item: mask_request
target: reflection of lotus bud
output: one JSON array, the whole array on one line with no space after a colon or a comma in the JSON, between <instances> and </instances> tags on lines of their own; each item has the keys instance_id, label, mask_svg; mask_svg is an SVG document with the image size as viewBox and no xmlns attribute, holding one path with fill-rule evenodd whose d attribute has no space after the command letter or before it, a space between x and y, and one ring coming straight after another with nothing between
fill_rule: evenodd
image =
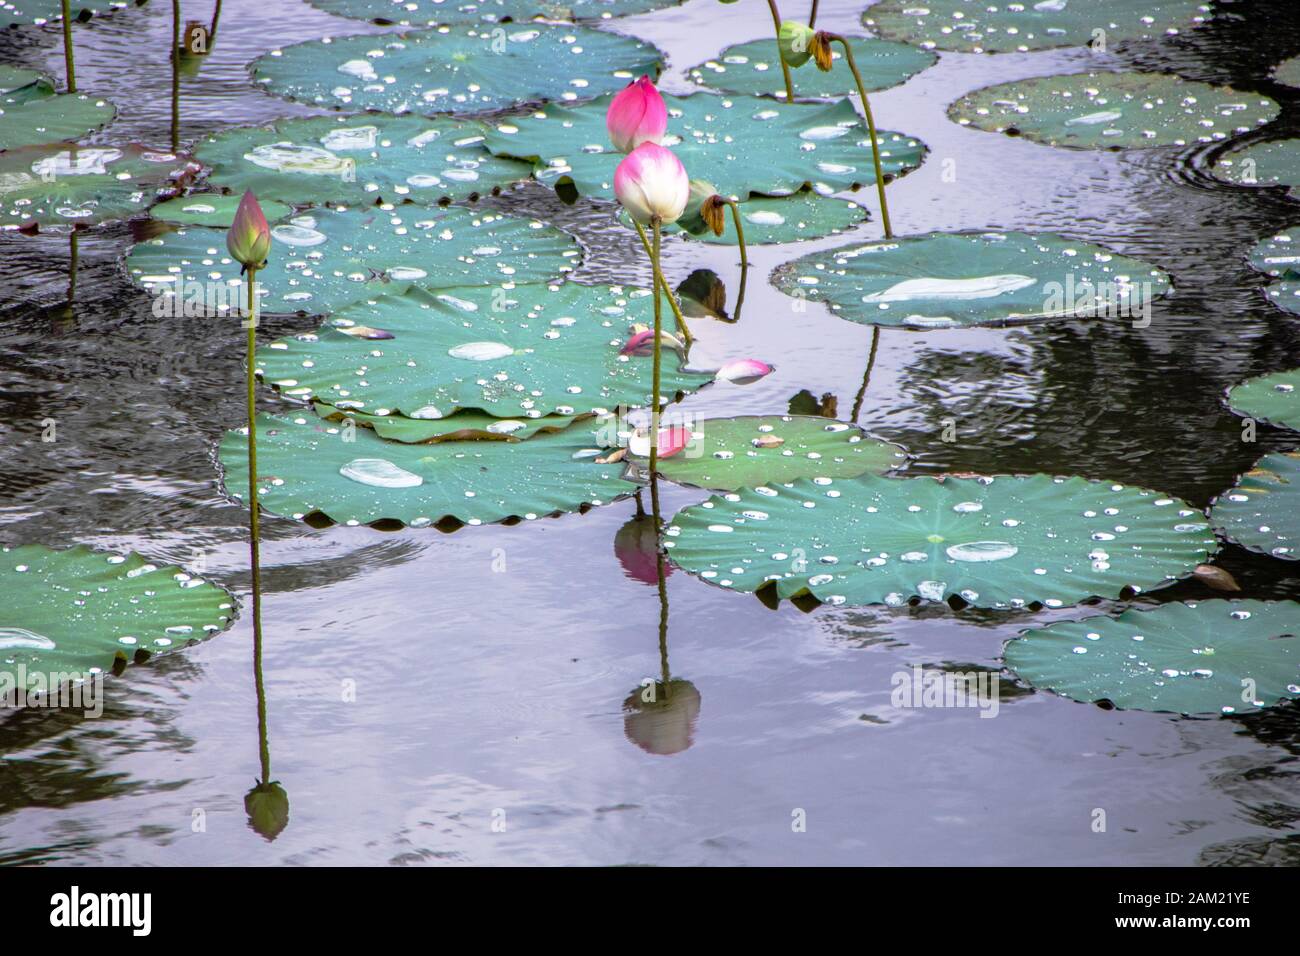
<instances>
[{"instance_id":1,"label":"reflection of lotus bud","mask_svg":"<svg viewBox=\"0 0 1300 956\"><path fill-rule=\"evenodd\" d=\"M647 225L656 217L664 224L676 221L685 209L690 195L690 184L685 168L677 157L668 149L653 143L646 142L637 147L620 162L614 174L614 189L617 199L636 222Z\"/></svg>"},{"instance_id":2,"label":"reflection of lotus bud","mask_svg":"<svg viewBox=\"0 0 1300 956\"><path fill-rule=\"evenodd\" d=\"M649 514L642 514L633 517L620 528L614 539L614 553L628 577L652 586L658 586L658 537L653 516ZM672 566L664 561L664 578L672 574Z\"/></svg>"},{"instance_id":3,"label":"reflection of lotus bud","mask_svg":"<svg viewBox=\"0 0 1300 956\"><path fill-rule=\"evenodd\" d=\"M665 102L652 81L645 75L627 86L612 99L607 111L607 129L612 143L620 152L629 153L644 142L660 143L667 129L667 111Z\"/></svg>"},{"instance_id":4,"label":"reflection of lotus bud","mask_svg":"<svg viewBox=\"0 0 1300 956\"><path fill-rule=\"evenodd\" d=\"M809 51L820 70L824 72L829 72L834 64L830 42L830 35L819 30L814 35L808 46Z\"/></svg>"},{"instance_id":5,"label":"reflection of lotus bud","mask_svg":"<svg viewBox=\"0 0 1300 956\"><path fill-rule=\"evenodd\" d=\"M815 31L799 21L787 20L781 24L778 36L778 43L782 60L791 68L798 68L808 61L812 53L812 45Z\"/></svg>"},{"instance_id":6,"label":"reflection of lotus bud","mask_svg":"<svg viewBox=\"0 0 1300 956\"><path fill-rule=\"evenodd\" d=\"M287 826L289 819L289 803L287 794L278 782L273 781L269 783L259 783L246 794L244 802L250 827L269 841L274 840Z\"/></svg>"},{"instance_id":7,"label":"reflection of lotus bud","mask_svg":"<svg viewBox=\"0 0 1300 956\"><path fill-rule=\"evenodd\" d=\"M697 179L690 181L690 194L685 211L678 221L679 225L693 235L701 235L707 230L712 230L715 235L721 235L725 224L724 216L725 202L717 193L715 187L709 182Z\"/></svg>"},{"instance_id":8,"label":"reflection of lotus bud","mask_svg":"<svg viewBox=\"0 0 1300 956\"><path fill-rule=\"evenodd\" d=\"M242 198L227 234L227 247L231 257L245 268L260 269L265 265L271 244L271 239L269 226L255 196L251 191L247 191Z\"/></svg>"},{"instance_id":9,"label":"reflection of lotus bud","mask_svg":"<svg viewBox=\"0 0 1300 956\"><path fill-rule=\"evenodd\" d=\"M701 695L692 683L681 679L672 679L666 688L662 682L649 683L631 694L624 702L625 734L630 741L648 753L656 755L672 755L688 749L692 744L701 703Z\"/></svg>"}]
</instances>

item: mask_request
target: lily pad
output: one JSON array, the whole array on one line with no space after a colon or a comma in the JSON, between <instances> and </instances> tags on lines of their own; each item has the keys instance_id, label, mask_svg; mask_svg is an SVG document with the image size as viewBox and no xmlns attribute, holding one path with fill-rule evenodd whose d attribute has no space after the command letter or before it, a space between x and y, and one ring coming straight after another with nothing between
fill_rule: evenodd
<instances>
[{"instance_id":1,"label":"lily pad","mask_svg":"<svg viewBox=\"0 0 1300 956\"><path fill-rule=\"evenodd\" d=\"M301 520L319 515L346 525L396 522L414 527L462 523L474 525L582 511L632 493L640 486L621 479L623 465L595 463L601 453L590 430L580 425L560 432L539 434L524 442L472 441L419 445L384 441L369 429L357 428L348 442L341 426L308 417L258 416L259 503L269 512ZM228 432L219 450L227 490L237 499L247 492L247 437L242 431Z\"/></svg>"},{"instance_id":2,"label":"lily pad","mask_svg":"<svg viewBox=\"0 0 1300 956\"><path fill-rule=\"evenodd\" d=\"M543 0L308 0L313 6L336 15L378 23L417 26L470 22L478 23L508 21L523 22L538 16L549 20L600 20L633 15L677 5L682 0L558 0L554 3Z\"/></svg>"},{"instance_id":3,"label":"lily pad","mask_svg":"<svg viewBox=\"0 0 1300 956\"><path fill-rule=\"evenodd\" d=\"M1239 479L1236 486L1220 495L1211 506L1210 518L1215 528L1227 539L1249 550L1288 560L1300 560L1300 451L1267 454Z\"/></svg>"},{"instance_id":4,"label":"lily pad","mask_svg":"<svg viewBox=\"0 0 1300 956\"><path fill-rule=\"evenodd\" d=\"M1285 139L1261 142L1239 149L1233 150L1220 157L1210 171L1218 179L1235 185L1250 186L1268 186L1283 185L1291 187L1288 196L1293 199L1300 199L1300 139Z\"/></svg>"},{"instance_id":5,"label":"lily pad","mask_svg":"<svg viewBox=\"0 0 1300 956\"><path fill-rule=\"evenodd\" d=\"M1294 601L1212 600L1194 603L1170 603L1151 610L1129 609L1117 617L1094 616L1027 631L1005 645L1006 664L1030 684L1082 702L1108 701L1119 708L1186 714L1226 714L1250 712L1300 697L1300 604Z\"/></svg>"},{"instance_id":6,"label":"lily pad","mask_svg":"<svg viewBox=\"0 0 1300 956\"><path fill-rule=\"evenodd\" d=\"M1274 81L1287 86L1300 87L1300 56L1293 56L1279 63L1272 71L1272 77Z\"/></svg>"},{"instance_id":7,"label":"lily pad","mask_svg":"<svg viewBox=\"0 0 1300 956\"><path fill-rule=\"evenodd\" d=\"M271 126L233 128L210 137L200 150L202 160L212 168L209 182L239 195L250 189L264 202L270 198L292 204L336 202L359 203L415 201L425 203L474 199L531 176L529 165L492 156L483 146L486 127L473 121L368 114L364 116L318 117L282 121Z\"/></svg>"},{"instance_id":8,"label":"lily pad","mask_svg":"<svg viewBox=\"0 0 1300 956\"><path fill-rule=\"evenodd\" d=\"M274 94L320 107L349 111L369 110L423 114L483 112L554 100L575 102L622 89L632 79L643 74L658 75L663 55L651 45L632 38L579 26L537 23L498 28L464 25L398 34L365 35L306 42L271 52L255 60L251 67L255 81Z\"/></svg>"},{"instance_id":9,"label":"lily pad","mask_svg":"<svg viewBox=\"0 0 1300 956\"><path fill-rule=\"evenodd\" d=\"M0 28L18 25L41 25L62 20L60 0L3 0L0 4ZM134 4L119 0L75 0L70 5L70 12L74 20L84 20L94 16L101 16L134 5L141 6L148 0L135 0Z\"/></svg>"},{"instance_id":10,"label":"lily pad","mask_svg":"<svg viewBox=\"0 0 1300 956\"><path fill-rule=\"evenodd\" d=\"M152 207L149 211L151 218L183 225L209 227L216 229L227 229L231 225L242 196L213 193L197 193L167 200ZM274 223L293 213L292 205L271 200L259 199L259 204L268 222ZM218 244L224 246L224 235Z\"/></svg>"},{"instance_id":11,"label":"lily pad","mask_svg":"<svg viewBox=\"0 0 1300 956\"><path fill-rule=\"evenodd\" d=\"M1249 253L1248 260L1254 269L1280 280L1265 287L1263 292L1276 306L1293 314L1300 314L1300 246L1297 242L1300 237L1300 233L1292 229L1262 240Z\"/></svg>"},{"instance_id":12,"label":"lily pad","mask_svg":"<svg viewBox=\"0 0 1300 956\"><path fill-rule=\"evenodd\" d=\"M722 587L745 592L773 589L777 599L809 595L827 604L900 606L915 598L935 602L957 599L979 607L1006 609L1039 605L1061 608L1094 596L1115 597L1126 591L1158 588L1192 572L1217 546L1202 513L1177 500L1148 490L1075 477L1029 476L888 478L870 474L845 480L823 477L745 490L686 508L674 517L667 533L671 559L680 567Z\"/></svg>"},{"instance_id":13,"label":"lily pad","mask_svg":"<svg viewBox=\"0 0 1300 956\"><path fill-rule=\"evenodd\" d=\"M722 195L744 200L752 193L784 196L810 185L819 193L827 194L875 183L868 132L850 102L786 104L750 97L697 93L686 97L663 96L669 111L668 134L662 144L672 148L692 178L708 180ZM552 106L498 122L485 143L494 154L532 161L537 178L548 185L569 188L591 198L613 199L612 178L622 156L609 142L605 121L608 98L574 108ZM878 130L886 178L897 177L919 166L926 149L919 141L898 133Z\"/></svg>"},{"instance_id":14,"label":"lily pad","mask_svg":"<svg viewBox=\"0 0 1300 956\"><path fill-rule=\"evenodd\" d=\"M459 288L432 295L419 289L350 307L320 331L282 339L258 351L257 367L264 380L288 395L376 414L401 414L411 418L440 419L462 409L476 409L500 418L538 418L549 414L572 415L625 405L640 406L650 401L651 359L620 355L631 324L652 322L652 304L648 291L565 283L554 286L523 285L513 289ZM683 371L670 355L663 364L660 393L667 399L699 388L713 379L711 373ZM392 339L377 342L346 333L351 324L385 331Z\"/></svg>"},{"instance_id":15,"label":"lily pad","mask_svg":"<svg viewBox=\"0 0 1300 956\"><path fill-rule=\"evenodd\" d=\"M61 672L87 681L145 656L169 652L207 638L228 627L233 616L233 600L225 590L190 575L177 567L152 564L138 554L112 555L82 547L60 550L34 545L0 549L0 680L10 688L33 689ZM54 677L56 687L64 681Z\"/></svg>"},{"instance_id":16,"label":"lily pad","mask_svg":"<svg viewBox=\"0 0 1300 956\"><path fill-rule=\"evenodd\" d=\"M697 83L722 91L752 95L785 96L785 88L777 44L771 37L727 47L715 58L690 69L687 75ZM936 62L936 55L907 44L867 37L847 37L867 92L873 92L899 85ZM847 96L858 92L853 76L843 59L842 49L836 44L831 52L836 64L830 72L813 69L804 69L791 73L797 97L831 98Z\"/></svg>"},{"instance_id":17,"label":"lily pad","mask_svg":"<svg viewBox=\"0 0 1300 956\"><path fill-rule=\"evenodd\" d=\"M1143 306L1171 289L1169 277L1157 268L1098 246L1055 234L1000 233L931 233L817 252L779 267L771 280L786 294L825 302L840 317L861 323L922 329L1022 323L1058 318L1140 316Z\"/></svg>"},{"instance_id":18,"label":"lily pad","mask_svg":"<svg viewBox=\"0 0 1300 956\"><path fill-rule=\"evenodd\" d=\"M397 415L380 416L316 402L316 411L323 418L337 422L350 419L357 425L373 429L379 437L387 440L411 444L434 443L441 441L470 440L495 440L518 441L527 439L538 433L560 431L570 426L578 417L573 415L548 415L532 418L522 416L516 419L498 418L476 410L464 410L444 419L415 419Z\"/></svg>"},{"instance_id":19,"label":"lily pad","mask_svg":"<svg viewBox=\"0 0 1300 956\"><path fill-rule=\"evenodd\" d=\"M329 313L382 294L399 294L413 287L428 289L543 281L571 270L581 257L576 241L563 231L542 223L491 211L406 205L395 208L313 209L271 228L272 246L267 267L258 273L263 309L269 313ZM240 265L226 254L224 230L192 226L135 245L127 259L127 270L139 284L156 294L180 295L187 301L195 297L207 313L231 312L247 305Z\"/></svg>"},{"instance_id":20,"label":"lily pad","mask_svg":"<svg viewBox=\"0 0 1300 956\"><path fill-rule=\"evenodd\" d=\"M115 117L115 107L107 100L82 94L58 94L49 78L38 72L0 65L0 151L26 146L59 143L78 139L110 122Z\"/></svg>"},{"instance_id":21,"label":"lily pad","mask_svg":"<svg viewBox=\"0 0 1300 956\"><path fill-rule=\"evenodd\" d=\"M884 473L905 465L907 453L899 446L872 438L858 426L819 417L801 417L776 415L709 419L691 424L692 442L684 451L659 461L658 471L663 477L679 484L714 490L731 490L763 484L783 483L820 476L847 478L867 473Z\"/></svg>"},{"instance_id":22,"label":"lily pad","mask_svg":"<svg viewBox=\"0 0 1300 956\"><path fill-rule=\"evenodd\" d=\"M1021 136L1046 145L1098 149L1131 149L1213 143L1254 129L1275 119L1281 109L1271 98L1185 79L1172 74L1125 72L1091 72L1026 79L983 88L958 99L948 109L949 118L964 126Z\"/></svg>"},{"instance_id":23,"label":"lily pad","mask_svg":"<svg viewBox=\"0 0 1300 956\"><path fill-rule=\"evenodd\" d=\"M182 190L197 169L182 156L135 146L99 147L40 146L19 148L0 154L0 227L35 228L39 226L86 226L134 215L162 198L169 198Z\"/></svg>"},{"instance_id":24,"label":"lily pad","mask_svg":"<svg viewBox=\"0 0 1300 956\"><path fill-rule=\"evenodd\" d=\"M1229 406L1238 414L1300 431L1300 367L1257 377L1232 387L1228 393Z\"/></svg>"},{"instance_id":25,"label":"lily pad","mask_svg":"<svg viewBox=\"0 0 1300 956\"><path fill-rule=\"evenodd\" d=\"M863 13L863 22L884 37L914 43L926 49L974 53L1000 53L1036 50L1091 44L1100 30L1107 43L1153 39L1188 30L1210 19L1210 5L1204 0L1024 0L1018 3L990 3L986 0L884 0Z\"/></svg>"},{"instance_id":26,"label":"lily pad","mask_svg":"<svg viewBox=\"0 0 1300 956\"><path fill-rule=\"evenodd\" d=\"M870 218L866 208L850 201L820 195L810 190L802 190L788 197L752 196L738 204L747 246L791 242L824 238L857 226ZM730 210L724 210L726 227L721 237L708 230L697 236L692 236L675 223L664 228L665 234L678 234L711 244L737 246L739 241ZM619 219L629 229L634 228L625 210L619 209Z\"/></svg>"}]
</instances>

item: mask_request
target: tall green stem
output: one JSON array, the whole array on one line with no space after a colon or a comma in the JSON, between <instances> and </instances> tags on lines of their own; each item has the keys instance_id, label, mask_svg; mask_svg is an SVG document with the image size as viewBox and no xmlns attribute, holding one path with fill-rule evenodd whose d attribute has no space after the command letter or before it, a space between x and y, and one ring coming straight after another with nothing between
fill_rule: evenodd
<instances>
[{"instance_id":1,"label":"tall green stem","mask_svg":"<svg viewBox=\"0 0 1300 956\"><path fill-rule=\"evenodd\" d=\"M247 353L246 376L248 432L248 499L250 514L250 560L252 580L252 602L255 681L259 731L259 752L263 784L270 782L271 770L267 726L266 700L262 664L263 645L261 619L260 534L257 483L255 359L257 317L256 269L248 268Z\"/></svg>"},{"instance_id":2,"label":"tall green stem","mask_svg":"<svg viewBox=\"0 0 1300 956\"><path fill-rule=\"evenodd\" d=\"M659 265L659 257L656 253L652 253L651 246L643 226L633 220L637 230L644 249L652 264L653 282L667 297L675 318L678 330L682 335L684 344L688 346L692 343L693 338L687 326L680 306L668 285ZM656 295L656 304L658 300Z\"/></svg>"},{"instance_id":3,"label":"tall green stem","mask_svg":"<svg viewBox=\"0 0 1300 956\"><path fill-rule=\"evenodd\" d=\"M659 507L657 483L654 479L657 474L660 420L661 356L661 313L660 288L656 285L654 292L653 318L654 326L653 331L652 392L651 399L652 405L649 466L650 470L652 507L656 522L656 533L658 533ZM650 253L654 273L659 276L659 261L661 241L661 225L658 216L652 218L653 246Z\"/></svg>"},{"instance_id":4,"label":"tall green stem","mask_svg":"<svg viewBox=\"0 0 1300 956\"><path fill-rule=\"evenodd\" d=\"M733 200L726 200L730 207L733 221L738 237L741 262L741 272L738 292L733 321L739 321L745 295L747 276L749 264L743 226L737 203Z\"/></svg>"},{"instance_id":5,"label":"tall green stem","mask_svg":"<svg viewBox=\"0 0 1300 956\"><path fill-rule=\"evenodd\" d=\"M773 20L776 33L776 41L778 45L777 58L781 65L787 96L786 102L794 102L794 94L790 68L781 55L779 41L781 25L781 17L775 0L767 0Z\"/></svg>"},{"instance_id":6,"label":"tall green stem","mask_svg":"<svg viewBox=\"0 0 1300 956\"><path fill-rule=\"evenodd\" d=\"M76 85L70 7L70 0L61 0L61 12L65 59L67 93L76 93Z\"/></svg>"},{"instance_id":7,"label":"tall green stem","mask_svg":"<svg viewBox=\"0 0 1300 956\"><path fill-rule=\"evenodd\" d=\"M179 148L179 101L180 75L181 9L179 0L172 0L173 24L171 53L172 73L171 102L171 147L173 152L177 152Z\"/></svg>"},{"instance_id":8,"label":"tall green stem","mask_svg":"<svg viewBox=\"0 0 1300 956\"><path fill-rule=\"evenodd\" d=\"M844 50L846 62L854 77L859 93L871 140L875 176L878 192L885 238L893 238L893 233L885 193L885 185L876 129L868 98L849 43L844 37L835 35L831 38L838 41Z\"/></svg>"},{"instance_id":9,"label":"tall green stem","mask_svg":"<svg viewBox=\"0 0 1300 956\"><path fill-rule=\"evenodd\" d=\"M811 29L815 27L818 10L818 0L812 0L811 8L808 26Z\"/></svg>"},{"instance_id":10,"label":"tall green stem","mask_svg":"<svg viewBox=\"0 0 1300 956\"><path fill-rule=\"evenodd\" d=\"M222 0L216 0L209 30L208 41L209 51L214 44L221 13Z\"/></svg>"}]
</instances>

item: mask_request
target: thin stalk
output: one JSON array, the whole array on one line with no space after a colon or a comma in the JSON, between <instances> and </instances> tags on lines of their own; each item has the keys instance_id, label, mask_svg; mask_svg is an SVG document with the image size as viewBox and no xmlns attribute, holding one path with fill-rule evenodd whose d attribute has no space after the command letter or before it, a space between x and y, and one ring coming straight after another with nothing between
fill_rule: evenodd
<instances>
[{"instance_id":1,"label":"thin stalk","mask_svg":"<svg viewBox=\"0 0 1300 956\"><path fill-rule=\"evenodd\" d=\"M818 11L818 0L812 0L810 15L808 25L810 29L814 29Z\"/></svg>"},{"instance_id":2,"label":"thin stalk","mask_svg":"<svg viewBox=\"0 0 1300 956\"><path fill-rule=\"evenodd\" d=\"M171 106L171 146L173 153L179 151L179 122L180 54L180 28L181 8L179 0L172 0L173 24L171 53L172 71Z\"/></svg>"},{"instance_id":3,"label":"thin stalk","mask_svg":"<svg viewBox=\"0 0 1300 956\"><path fill-rule=\"evenodd\" d=\"M687 326L680 306L668 285L659 265L659 257L657 253L653 253L644 228L641 224L633 220L646 253L651 261L655 285L662 290L667 297L675 318L679 332L681 332L685 346L690 346L694 339ZM656 294L656 305L658 305L658 299Z\"/></svg>"},{"instance_id":4,"label":"thin stalk","mask_svg":"<svg viewBox=\"0 0 1300 956\"><path fill-rule=\"evenodd\" d=\"M660 530L660 517L657 512L654 517L656 532L657 583L660 607L659 628L659 645L663 694L665 701L671 698L671 680L668 653L668 632L669 608L666 581L665 557ZM657 478L651 476L652 489L657 486Z\"/></svg>"},{"instance_id":5,"label":"thin stalk","mask_svg":"<svg viewBox=\"0 0 1300 956\"><path fill-rule=\"evenodd\" d=\"M871 141L875 175L879 198L885 238L893 238L893 232L886 199L884 182L876 129L867 94L848 41L842 36L834 35L830 38L839 42L844 50L846 62L854 77L858 89L869 131Z\"/></svg>"},{"instance_id":6,"label":"thin stalk","mask_svg":"<svg viewBox=\"0 0 1300 956\"><path fill-rule=\"evenodd\" d=\"M215 0L215 4L208 36L208 46L210 51L214 43L221 14L222 0Z\"/></svg>"},{"instance_id":7,"label":"thin stalk","mask_svg":"<svg viewBox=\"0 0 1300 956\"><path fill-rule=\"evenodd\" d=\"M658 533L659 511L658 489L655 480L658 462L658 443L660 427L661 349L661 312L660 289L656 286L653 297L654 301L653 312L654 330L652 372L652 408L649 464L651 483L652 507L656 523L656 534ZM659 272L658 264L661 242L661 228L659 219L656 215L652 221L653 237L653 246L650 252L652 265L657 276Z\"/></svg>"},{"instance_id":8,"label":"thin stalk","mask_svg":"<svg viewBox=\"0 0 1300 956\"><path fill-rule=\"evenodd\" d=\"M62 28L64 44L66 79L67 92L76 93L76 86L70 5L70 0L61 0L61 6Z\"/></svg>"},{"instance_id":9,"label":"thin stalk","mask_svg":"<svg viewBox=\"0 0 1300 956\"><path fill-rule=\"evenodd\" d=\"M254 665L259 733L259 753L263 784L270 782L271 773L267 723L267 712L262 663L263 649L261 617L260 535L257 481L255 365L256 329L258 324L256 293L256 269L248 268L247 364L246 368L248 439L248 498L250 514L250 561L252 580L252 603L254 650Z\"/></svg>"},{"instance_id":10,"label":"thin stalk","mask_svg":"<svg viewBox=\"0 0 1300 956\"><path fill-rule=\"evenodd\" d=\"M856 425L865 396L876 359L879 341L880 327L873 324L872 342L867 366L861 386L856 396L851 419Z\"/></svg>"},{"instance_id":11,"label":"thin stalk","mask_svg":"<svg viewBox=\"0 0 1300 956\"><path fill-rule=\"evenodd\" d=\"M776 33L776 41L778 45L777 55L782 69L787 96L786 102L794 102L794 94L790 68L781 56L779 44L779 37L781 26L781 17L775 0L767 0L773 20Z\"/></svg>"},{"instance_id":12,"label":"thin stalk","mask_svg":"<svg viewBox=\"0 0 1300 956\"><path fill-rule=\"evenodd\" d=\"M741 264L741 272L738 292L733 321L739 321L744 300L749 263L747 255L747 250L743 227L737 203L733 200L727 200L731 210L733 222L738 235Z\"/></svg>"},{"instance_id":13,"label":"thin stalk","mask_svg":"<svg viewBox=\"0 0 1300 956\"><path fill-rule=\"evenodd\" d=\"M70 256L69 277L66 296L66 303L68 307L72 306L75 297L79 262L79 232L74 229L70 235L69 244Z\"/></svg>"}]
</instances>

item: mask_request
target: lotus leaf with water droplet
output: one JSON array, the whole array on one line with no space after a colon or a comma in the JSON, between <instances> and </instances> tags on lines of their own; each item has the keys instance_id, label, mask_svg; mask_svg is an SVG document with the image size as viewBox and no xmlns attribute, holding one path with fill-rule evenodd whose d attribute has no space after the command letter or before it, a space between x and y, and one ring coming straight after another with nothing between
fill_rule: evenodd
<instances>
[{"instance_id":1,"label":"lotus leaf with water droplet","mask_svg":"<svg viewBox=\"0 0 1300 956\"><path fill-rule=\"evenodd\" d=\"M419 27L439 24L513 21L520 23L539 17L549 20L600 20L638 14L677 5L683 0L534 0L308 0L313 6L340 16L380 23Z\"/></svg>"},{"instance_id":2,"label":"lotus leaf with water droplet","mask_svg":"<svg viewBox=\"0 0 1300 956\"><path fill-rule=\"evenodd\" d=\"M1253 268L1278 280L1266 286L1263 290L1268 299L1281 309L1293 314L1300 314L1300 230L1288 229L1260 241L1248 254L1248 260Z\"/></svg>"},{"instance_id":3,"label":"lotus leaf with water droplet","mask_svg":"<svg viewBox=\"0 0 1300 956\"><path fill-rule=\"evenodd\" d=\"M1300 431L1300 367L1253 378L1230 388L1228 392L1228 404L1233 411L1241 415Z\"/></svg>"},{"instance_id":4,"label":"lotus leaf with water droplet","mask_svg":"<svg viewBox=\"0 0 1300 956\"><path fill-rule=\"evenodd\" d=\"M224 229L230 226L243 196L214 193L195 193L187 196L180 196L161 202L149 209L150 217L157 220L188 226L198 226ZM267 221L274 223L293 213L292 205L271 200L259 200L259 204Z\"/></svg>"},{"instance_id":5,"label":"lotus leaf with water droplet","mask_svg":"<svg viewBox=\"0 0 1300 956\"><path fill-rule=\"evenodd\" d=\"M1288 560L1300 560L1300 451L1266 454L1239 478L1235 486L1219 496L1211 506L1210 516L1215 528L1227 539L1249 550Z\"/></svg>"},{"instance_id":6,"label":"lotus leaf with water droplet","mask_svg":"<svg viewBox=\"0 0 1300 956\"><path fill-rule=\"evenodd\" d=\"M788 197L752 196L738 205L747 246L791 242L824 238L853 228L869 220L870 216L866 208L856 203L832 197L823 197L810 190L802 190ZM738 236L730 211L726 211L724 233L720 236L707 229L699 235L690 235L675 222L663 228L665 235L680 235L716 245L738 245ZM627 213L620 209L619 219L629 229L633 228Z\"/></svg>"},{"instance_id":7,"label":"lotus leaf with water droplet","mask_svg":"<svg viewBox=\"0 0 1300 956\"><path fill-rule=\"evenodd\" d=\"M17 25L53 23L62 19L61 12L62 8L60 0L6 0L0 7L0 29ZM73 20L82 20L95 16L103 16L132 5L141 6L148 0L134 0L133 4L118 0L74 0L70 5L70 12Z\"/></svg>"},{"instance_id":8,"label":"lotus leaf with water droplet","mask_svg":"<svg viewBox=\"0 0 1300 956\"><path fill-rule=\"evenodd\" d=\"M77 140L109 123L117 113L113 104L99 97L82 93L58 94L52 81L41 73L0 64L0 151L26 146L55 144ZM0 19L5 14L0 6Z\"/></svg>"},{"instance_id":9,"label":"lotus leaf with water droplet","mask_svg":"<svg viewBox=\"0 0 1300 956\"><path fill-rule=\"evenodd\" d=\"M58 551L37 544L0 549L0 680L8 690L37 687L37 680L51 681L50 674L76 674L79 680L90 680L151 656L169 652L208 638L228 627L235 614L233 598L223 589L188 574L178 567L149 562L139 554L113 555L81 547Z\"/></svg>"},{"instance_id":10,"label":"lotus leaf with water droplet","mask_svg":"<svg viewBox=\"0 0 1300 956\"><path fill-rule=\"evenodd\" d=\"M903 605L913 600L959 602L986 608L1064 607L1091 598L1161 587L1189 574L1218 547L1201 512L1176 499L1145 489L1075 477L1032 476L888 478L870 474L850 479L821 478L761 486L714 498L677 513L666 532L670 558L680 567L717 585L743 592L765 591L780 600L808 595L831 605Z\"/></svg>"},{"instance_id":11,"label":"lotus leaf with water droplet","mask_svg":"<svg viewBox=\"0 0 1300 956\"><path fill-rule=\"evenodd\" d=\"M983 88L958 99L947 109L950 118L962 125L988 131L1008 133L1053 146L1099 149L1135 149L1166 146L1189 146L1219 142L1257 128L1277 118L1279 105L1268 97L1181 78L1173 74L1092 72L1025 79Z\"/></svg>"},{"instance_id":12,"label":"lotus leaf with water droplet","mask_svg":"<svg viewBox=\"0 0 1300 956\"><path fill-rule=\"evenodd\" d=\"M1293 199L1300 199L1300 139L1283 139L1259 142L1222 154L1210 169L1211 174L1222 181L1241 186L1273 186L1282 185L1291 187L1288 196Z\"/></svg>"},{"instance_id":13,"label":"lotus leaf with water droplet","mask_svg":"<svg viewBox=\"0 0 1300 956\"><path fill-rule=\"evenodd\" d=\"M1005 646L1007 666L1032 685L1083 702L1107 701L1120 708L1195 715L1247 713L1300 697L1300 604L1294 601L1210 600L1192 603L1169 603L1150 610L1129 609L1116 617L1094 616L1026 631ZM1254 688L1252 697L1242 688Z\"/></svg>"},{"instance_id":14,"label":"lotus leaf with water droplet","mask_svg":"<svg viewBox=\"0 0 1300 956\"><path fill-rule=\"evenodd\" d=\"M434 443L442 441L475 440L495 440L518 441L525 440L538 433L560 431L570 426L577 419L576 415L545 415L538 417L499 418L477 410L462 410L446 418L434 419L416 419L394 414L382 416L316 403L316 411L321 417L336 422L345 422L350 419L355 425L372 429L383 439L410 444Z\"/></svg>"},{"instance_id":15,"label":"lotus leaf with water droplet","mask_svg":"<svg viewBox=\"0 0 1300 956\"><path fill-rule=\"evenodd\" d=\"M820 251L778 267L771 280L786 294L826 302L835 314L855 322L920 329L1013 324L1076 317L1128 323L1139 319L1152 300L1170 291L1169 277L1159 269L1096 245L1055 235L1011 233L931 233Z\"/></svg>"}]
</instances>

